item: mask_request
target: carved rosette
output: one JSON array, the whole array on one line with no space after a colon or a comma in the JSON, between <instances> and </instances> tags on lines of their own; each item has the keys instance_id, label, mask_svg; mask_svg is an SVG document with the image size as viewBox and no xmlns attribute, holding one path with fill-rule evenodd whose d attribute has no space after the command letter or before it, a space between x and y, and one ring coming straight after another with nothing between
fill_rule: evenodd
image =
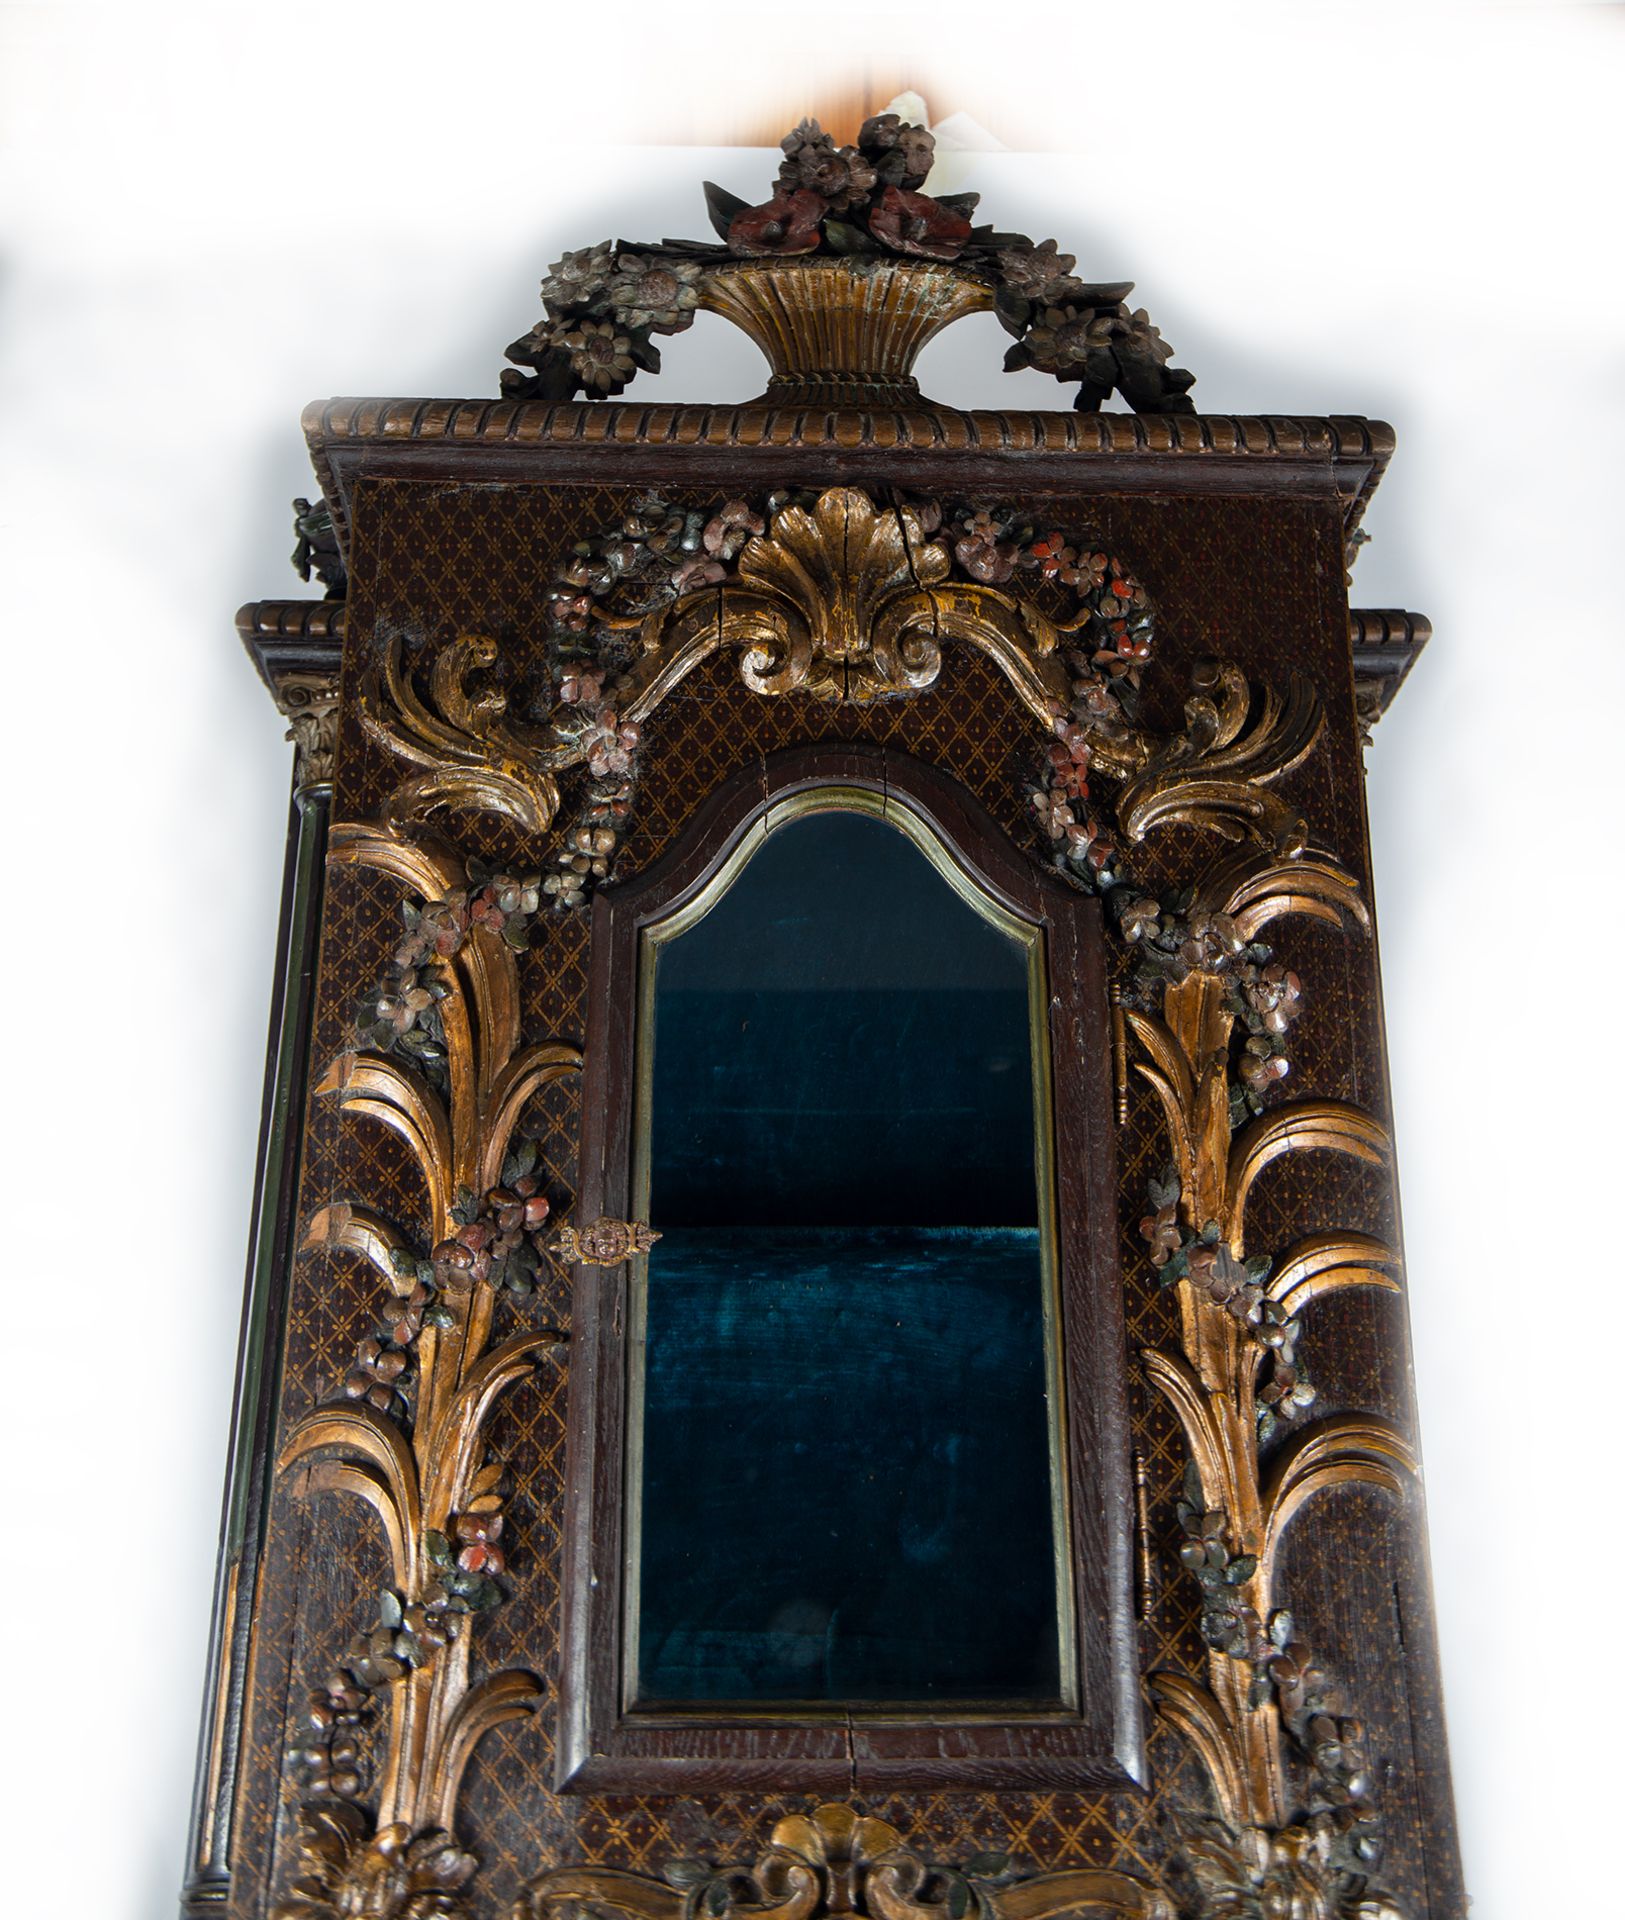
<instances>
[{"instance_id":1,"label":"carved rosette","mask_svg":"<svg viewBox=\"0 0 1625 1920\"><path fill-rule=\"evenodd\" d=\"M500 1566L498 1480L481 1460L480 1429L494 1397L560 1344L545 1332L491 1346L490 1233L533 1204L509 1152L528 1091L578 1064L571 1048L520 1044L517 978L525 944L469 920L463 862L421 827L432 810L495 811L535 832L555 818L561 773L586 766L590 808L565 850L602 872L630 804L644 725L699 662L726 648L756 694L840 702L917 698L939 680L945 646L973 646L999 667L1049 757L1034 800L1055 862L1072 880L1104 892L1125 945L1120 1029L1136 1050L1133 1083L1157 1103L1173 1171L1146 1235L1180 1298L1179 1346L1144 1356L1146 1378L1178 1417L1192 1465L1180 1511L1184 1563L1202 1587L1207 1670L1148 1675L1158 1710L1204 1764L1212 1798L1183 1824L1177 1886L1186 1911L1216 1920L1379 1920L1398 1911L1372 1885L1380 1827L1358 1729L1277 1592L1282 1542L1295 1512L1327 1488L1362 1483L1404 1498L1416 1464L1401 1433L1364 1413L1301 1419L1313 1399L1291 1362L1301 1308L1336 1288L1397 1288L1398 1255L1368 1235L1329 1228L1282 1250L1251 1245L1247 1205L1261 1173L1284 1156L1323 1151L1383 1164L1388 1136L1371 1114L1310 1095L1264 1105L1285 1064L1276 1040L1301 992L1296 976L1269 962L1262 934L1293 915L1366 927L1357 882L1324 852L1274 784L1315 749L1324 713L1307 679L1258 688L1224 661L1196 669L1181 730L1160 735L1137 724L1132 690L1151 649L1150 603L1113 560L1059 534L1013 536L994 509L963 509L948 532L938 509L834 487L813 498L728 504L693 524L653 501L632 534L577 549L600 554L558 588L560 631L574 636L547 729L512 721L495 641L465 635L421 661L388 641L362 676L362 717L377 739L414 766L378 824L337 828L333 856L391 874L420 906L420 946L448 926L447 944L392 995L434 997L445 1059L439 1085L385 1051L343 1054L317 1090L405 1139L425 1176L433 1260L358 1203L321 1210L310 1239L364 1254L418 1327L411 1406L391 1399L393 1374L358 1405L316 1408L292 1433L282 1460L309 1491L344 1491L371 1506L391 1546L395 1586L363 1682L389 1703L375 1822L353 1806L306 1810L305 1872L281 1920L459 1913L473 1867L455 1839L460 1772L484 1728L531 1707L541 1684L526 1673L475 1677L468 1621L421 1657L424 1627L466 1566ZM604 1867L547 1868L524 1891L513 1920L620 1911L643 1920L852 1914L895 1920L1037 1920L1074 1911L1172 1920L1169 1891L1124 1874L1069 1867L1018 1878L1004 1861L937 1866L851 1808L783 1819L753 1867L673 1863L664 1882ZM1128 869L1134 846L1169 824L1214 834L1176 910L1139 896ZM655 1237L644 1224L603 1219L555 1229L553 1258L616 1265ZM1076 616L1048 614L1021 586L1023 564L1075 585ZM638 546L651 529L672 535L672 555L646 567ZM1260 1417L1294 1425L1261 1467ZM631 580L652 604L618 614L612 596ZM437 1294L452 1269L473 1280Z\"/></svg>"}]
</instances>

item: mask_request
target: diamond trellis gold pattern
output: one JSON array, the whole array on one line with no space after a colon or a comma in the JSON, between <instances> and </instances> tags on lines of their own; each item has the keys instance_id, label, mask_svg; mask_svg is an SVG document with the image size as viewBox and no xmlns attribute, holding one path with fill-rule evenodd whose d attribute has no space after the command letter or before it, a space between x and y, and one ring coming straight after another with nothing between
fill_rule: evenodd
<instances>
[{"instance_id":1,"label":"diamond trellis gold pattern","mask_svg":"<svg viewBox=\"0 0 1625 1920\"><path fill-rule=\"evenodd\" d=\"M1153 719L1171 719L1191 660L1218 651L1257 671L1289 660L1318 683L1339 751L1318 754L1282 783L1318 835L1364 881L1364 830L1343 607L1340 512L1335 502L1227 498L1049 499L1031 511L1071 530L1088 525L1144 579L1159 609L1159 670L1150 693ZM1040 851L1025 801L1042 746L999 674L978 654L950 653L939 685L915 699L851 709L753 696L721 657L694 673L649 721L624 873L658 858L715 784L759 756L802 740L882 740L943 767L972 792L1020 847ZM614 522L637 489L571 485L464 488L388 478L358 484L352 525L350 647L381 631L438 641L462 630L496 633L521 680L539 681L547 582L573 540ZM231 1912L246 1920L291 1879L296 1841L278 1786L304 1689L368 1613L386 1563L351 1504L275 1494L260 1588ZM814 1796L557 1798L550 1790L551 1697L532 1720L498 1727L475 1753L462 1790L458 1835L481 1857L473 1910L501 1915L523 1882L547 1864L602 1864L655 1875L672 1858L751 1859L779 1813L813 1808ZM1150 1734L1151 1787L1144 1793L924 1793L878 1798L867 1807L931 1859L1007 1850L1021 1865L1099 1864L1160 1879L1169 1848L1168 1810L1205 1804L1205 1777L1181 1741L1159 1725ZM492 1419L488 1439L510 1467L508 1600L479 1626L475 1662L553 1673L558 1631L558 1551L568 1361L557 1360L511 1392ZM1296 921L1277 930L1279 946L1305 978L1309 1009L1293 1054L1296 1083L1382 1113L1385 1102L1371 948ZM1147 1476L1156 1580L1143 1635L1144 1667L1205 1673L1196 1586L1180 1575L1173 1506L1186 1460L1183 1439L1164 1402L1134 1379L1134 1440ZM291 1275L283 1402L285 1421L329 1394L375 1303L377 1277L352 1255L307 1253ZM345 1044L353 1001L381 972L399 925L399 888L376 873L344 866L331 874L313 1055L318 1068ZM417 1233L423 1192L412 1161L386 1129L342 1120L334 1104L313 1100L305 1134L301 1216L330 1199L357 1198ZM1327 1225L1390 1233L1393 1207L1385 1176L1334 1155L1289 1155L1259 1181L1248 1240L1267 1248ZM1147 1182L1168 1158L1163 1124L1150 1093L1136 1083L1117 1143L1129 1351L1178 1344L1177 1303L1156 1287L1137 1229ZM1377 1354L1387 1301L1331 1300L1310 1317L1305 1358L1334 1403L1408 1415L1405 1381ZM1291 1557L1292 1579L1358 1698L1373 1695L1370 1646L1390 1643L1395 1592L1378 1578L1341 1585L1307 1548ZM583 1044L588 953L586 916L544 924L519 970L526 1037ZM1406 1730L1387 1705L1373 1719L1391 1805L1408 1809L1394 1885L1418 1885L1420 1779ZM579 1090L575 1080L545 1086L527 1111L549 1193L564 1202L573 1191ZM335 819L370 818L395 775L350 711L350 672L339 751ZM548 849L522 843L504 821L459 821L459 844L487 859L541 867ZM1414 1540L1376 1495L1365 1499L1400 1580L1414 1578ZM1147 876L1173 875L1192 849L1177 828L1146 849ZM556 1291L524 1314L563 1324L569 1303ZM709 506L720 493L671 490L677 503Z\"/></svg>"}]
</instances>

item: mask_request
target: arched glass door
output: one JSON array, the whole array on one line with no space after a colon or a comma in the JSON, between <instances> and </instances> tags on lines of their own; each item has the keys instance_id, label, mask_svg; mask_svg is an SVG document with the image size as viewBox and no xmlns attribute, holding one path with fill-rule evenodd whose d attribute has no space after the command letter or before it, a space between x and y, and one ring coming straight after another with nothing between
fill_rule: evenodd
<instances>
[{"instance_id":1,"label":"arched glass door","mask_svg":"<svg viewBox=\"0 0 1625 1920\"><path fill-rule=\"evenodd\" d=\"M629 1416L629 1693L632 1706L1071 1703L1071 1582L1066 1562L1044 957L1040 938L952 865L925 825L857 790L808 793L670 920L646 925L641 940L634 1205L663 1235L633 1280Z\"/></svg>"},{"instance_id":2,"label":"arched glass door","mask_svg":"<svg viewBox=\"0 0 1625 1920\"><path fill-rule=\"evenodd\" d=\"M594 899L578 1216L645 1222L661 1235L646 1255L574 1268L556 1781L561 1791L683 1792L742 1787L867 1791L895 1785L1120 1787L1142 1778L1108 1006L1099 901L1068 888L1016 848L947 774L887 748L842 741L792 748L751 765L705 799L659 863Z\"/></svg>"}]
</instances>

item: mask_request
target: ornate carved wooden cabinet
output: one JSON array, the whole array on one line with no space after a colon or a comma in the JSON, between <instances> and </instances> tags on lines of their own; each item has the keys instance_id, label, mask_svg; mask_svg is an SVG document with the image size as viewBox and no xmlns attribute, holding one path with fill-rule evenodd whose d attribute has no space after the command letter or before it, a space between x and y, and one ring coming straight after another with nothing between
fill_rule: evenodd
<instances>
[{"instance_id":1,"label":"ornate carved wooden cabinet","mask_svg":"<svg viewBox=\"0 0 1625 1920\"><path fill-rule=\"evenodd\" d=\"M324 502L300 507L300 561L330 595L246 607L239 626L297 742L294 831L228 1517L186 1910L260 1916L871 1915L890 1920L1461 1913L1424 1555L1362 797L1361 741L1427 635L1417 615L1349 611L1345 567L1393 436L1367 420L1198 416L1150 321L1060 255L921 193L930 137L882 116L847 150L799 128L763 207L708 193L721 244L586 248L556 265L501 401L332 401L305 415ZM1081 383L1075 411L966 413L923 401L908 371L922 342L959 315L992 307L1015 337L1010 359ZM775 367L762 401L706 408L615 397L700 307L737 321Z\"/></svg>"}]
</instances>

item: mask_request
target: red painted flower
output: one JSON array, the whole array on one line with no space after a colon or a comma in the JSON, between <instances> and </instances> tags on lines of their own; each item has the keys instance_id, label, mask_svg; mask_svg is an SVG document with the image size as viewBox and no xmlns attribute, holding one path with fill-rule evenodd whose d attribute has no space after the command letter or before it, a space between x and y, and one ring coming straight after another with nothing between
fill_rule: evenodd
<instances>
[{"instance_id":1,"label":"red painted flower","mask_svg":"<svg viewBox=\"0 0 1625 1920\"><path fill-rule=\"evenodd\" d=\"M1087 797L1088 790L1086 776L1087 760L1079 761L1072 756L1064 745L1057 743L1049 749L1051 789L1071 797Z\"/></svg>"},{"instance_id":2,"label":"red painted flower","mask_svg":"<svg viewBox=\"0 0 1625 1920\"><path fill-rule=\"evenodd\" d=\"M935 138L924 126L903 122L897 113L885 113L867 118L859 132L859 149L873 160L880 161L895 152L902 162L901 183L912 189L923 184L933 165Z\"/></svg>"},{"instance_id":3,"label":"red painted flower","mask_svg":"<svg viewBox=\"0 0 1625 1920\"><path fill-rule=\"evenodd\" d=\"M641 735L637 723L620 721L613 709L604 707L599 710L595 723L581 735L581 743L585 750L590 771L597 777L628 772Z\"/></svg>"},{"instance_id":4,"label":"red painted flower","mask_svg":"<svg viewBox=\"0 0 1625 1920\"><path fill-rule=\"evenodd\" d=\"M1161 917L1160 908L1156 900L1142 896L1129 902L1119 915L1119 926L1124 938L1131 943L1154 935L1158 929Z\"/></svg>"},{"instance_id":5,"label":"red painted flower","mask_svg":"<svg viewBox=\"0 0 1625 1920\"><path fill-rule=\"evenodd\" d=\"M959 521L961 532L954 548L955 557L964 570L974 579L985 584L1001 584L1012 578L1020 553L1014 542L1004 537L1006 528L987 511L982 510Z\"/></svg>"},{"instance_id":6,"label":"red painted flower","mask_svg":"<svg viewBox=\"0 0 1625 1920\"><path fill-rule=\"evenodd\" d=\"M496 1574L505 1570L505 1558L496 1543L503 1529L503 1517L500 1512L472 1512L458 1515L455 1522L455 1533L460 1546L456 1564L465 1572Z\"/></svg>"},{"instance_id":7,"label":"red painted flower","mask_svg":"<svg viewBox=\"0 0 1625 1920\"><path fill-rule=\"evenodd\" d=\"M1160 1270L1182 1245L1182 1237L1177 1221L1177 1209L1172 1203L1158 1209L1155 1214L1146 1216L1140 1223L1140 1233L1148 1243L1149 1256L1153 1265Z\"/></svg>"},{"instance_id":8,"label":"red painted flower","mask_svg":"<svg viewBox=\"0 0 1625 1920\"><path fill-rule=\"evenodd\" d=\"M749 539L764 532L764 522L744 501L730 499L706 525L703 535L703 543L706 553L726 562L733 560Z\"/></svg>"},{"instance_id":9,"label":"red painted flower","mask_svg":"<svg viewBox=\"0 0 1625 1920\"><path fill-rule=\"evenodd\" d=\"M1051 789L1035 791L1031 798L1043 831L1052 838L1061 839L1075 824L1075 816L1064 794Z\"/></svg>"},{"instance_id":10,"label":"red painted flower","mask_svg":"<svg viewBox=\"0 0 1625 1920\"><path fill-rule=\"evenodd\" d=\"M1244 1083L1255 1096L1261 1095L1290 1072L1289 1063L1284 1055L1270 1051L1269 1042L1256 1036L1248 1041L1239 1062L1239 1070Z\"/></svg>"},{"instance_id":11,"label":"red painted flower","mask_svg":"<svg viewBox=\"0 0 1625 1920\"><path fill-rule=\"evenodd\" d=\"M868 217L871 234L893 251L950 261L958 256L970 239L971 224L963 215L922 194L895 187L887 187Z\"/></svg>"},{"instance_id":12,"label":"red painted flower","mask_svg":"<svg viewBox=\"0 0 1625 1920\"><path fill-rule=\"evenodd\" d=\"M563 586L555 586L549 589L547 597L554 623L565 631L581 631L585 629L591 616L592 605L589 593L570 590L574 583Z\"/></svg>"},{"instance_id":13,"label":"red painted flower","mask_svg":"<svg viewBox=\"0 0 1625 1920\"><path fill-rule=\"evenodd\" d=\"M693 554L672 572L672 586L679 596L723 581L728 575L722 560Z\"/></svg>"},{"instance_id":14,"label":"red painted flower","mask_svg":"<svg viewBox=\"0 0 1625 1920\"><path fill-rule=\"evenodd\" d=\"M1077 551L1065 543L1064 536L1058 532L1054 532L1034 543L1031 552L1045 578L1057 580L1064 585L1077 585L1082 577Z\"/></svg>"},{"instance_id":15,"label":"red painted flower","mask_svg":"<svg viewBox=\"0 0 1625 1920\"><path fill-rule=\"evenodd\" d=\"M829 206L820 195L806 188L790 192L779 191L769 202L739 211L729 225L727 243L731 253L746 257L799 254L814 251L820 242L820 226Z\"/></svg>"},{"instance_id":16,"label":"red painted flower","mask_svg":"<svg viewBox=\"0 0 1625 1920\"><path fill-rule=\"evenodd\" d=\"M1099 719L1114 719L1119 711L1118 702L1108 682L1094 677L1076 683L1076 692L1079 705L1086 712Z\"/></svg>"}]
</instances>

